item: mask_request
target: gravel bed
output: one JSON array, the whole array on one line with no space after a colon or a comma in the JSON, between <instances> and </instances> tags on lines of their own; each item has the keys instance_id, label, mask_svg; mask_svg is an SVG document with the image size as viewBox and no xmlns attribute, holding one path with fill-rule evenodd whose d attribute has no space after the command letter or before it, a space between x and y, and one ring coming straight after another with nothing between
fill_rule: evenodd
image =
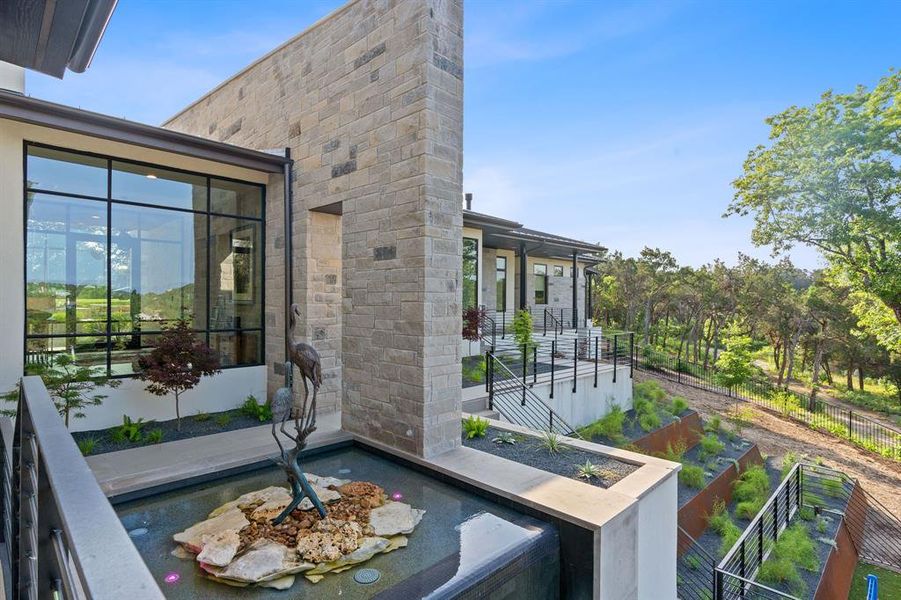
<instances>
[{"instance_id":1,"label":"gravel bed","mask_svg":"<svg viewBox=\"0 0 901 600\"><path fill-rule=\"evenodd\" d=\"M619 461L609 457L567 446L562 452L554 454L541 447L541 441L530 436L515 434L516 444L496 443L492 440L503 431L495 428L489 428L487 434L482 438L467 439L464 434L463 442L465 446L537 468L549 472L603 488L607 488L636 470L638 466ZM585 464L586 460L606 471L602 477L593 477L589 480L577 478L577 466Z\"/></svg>"},{"instance_id":2,"label":"gravel bed","mask_svg":"<svg viewBox=\"0 0 901 600\"><path fill-rule=\"evenodd\" d=\"M167 442L213 434L263 425L258 419L246 416L238 409L234 409L217 413L210 413L207 420L197 420L195 415L185 416L181 418L181 431L176 430L176 420L156 421L145 421L142 431L144 439L149 431L160 428L163 432L162 442ZM144 446L153 444L145 439L138 442L125 442L117 443L112 440L110 435L117 427L71 433L76 442L92 437L96 443L90 455L100 454ZM228 423L222 424L216 419L225 419L227 414Z\"/></svg>"}]
</instances>

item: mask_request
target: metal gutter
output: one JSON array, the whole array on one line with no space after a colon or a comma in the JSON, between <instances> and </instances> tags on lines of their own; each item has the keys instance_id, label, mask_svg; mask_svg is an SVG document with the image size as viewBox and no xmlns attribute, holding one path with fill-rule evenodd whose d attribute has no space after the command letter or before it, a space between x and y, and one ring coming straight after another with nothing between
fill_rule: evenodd
<instances>
[{"instance_id":1,"label":"metal gutter","mask_svg":"<svg viewBox=\"0 0 901 600\"><path fill-rule=\"evenodd\" d=\"M284 156L274 155L179 132L63 105L0 90L0 118L31 124L192 157L268 173L282 173L285 164L290 163L290 159Z\"/></svg>"}]
</instances>

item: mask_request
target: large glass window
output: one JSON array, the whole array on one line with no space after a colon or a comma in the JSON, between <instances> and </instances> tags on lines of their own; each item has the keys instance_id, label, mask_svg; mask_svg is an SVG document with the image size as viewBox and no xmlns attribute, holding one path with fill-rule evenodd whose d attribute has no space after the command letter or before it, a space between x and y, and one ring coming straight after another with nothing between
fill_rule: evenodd
<instances>
[{"instance_id":1,"label":"large glass window","mask_svg":"<svg viewBox=\"0 0 901 600\"><path fill-rule=\"evenodd\" d=\"M182 318L220 354L224 367L263 363L263 188L259 185L216 179L197 174L28 144L26 172L26 362L46 361L55 353L68 352L81 364L108 368L113 375L130 374L132 361L140 351L152 347L159 332Z\"/></svg>"},{"instance_id":2,"label":"large glass window","mask_svg":"<svg viewBox=\"0 0 901 600\"><path fill-rule=\"evenodd\" d=\"M534 264L533 267L534 293L534 303L537 305L542 305L547 304L547 266L544 264Z\"/></svg>"},{"instance_id":3,"label":"large glass window","mask_svg":"<svg viewBox=\"0 0 901 600\"><path fill-rule=\"evenodd\" d=\"M463 238L463 310L477 306L478 302L478 240L471 238Z\"/></svg>"},{"instance_id":4,"label":"large glass window","mask_svg":"<svg viewBox=\"0 0 901 600\"><path fill-rule=\"evenodd\" d=\"M507 281L507 257L496 257L496 310L499 312L505 312L507 303L506 301Z\"/></svg>"}]
</instances>

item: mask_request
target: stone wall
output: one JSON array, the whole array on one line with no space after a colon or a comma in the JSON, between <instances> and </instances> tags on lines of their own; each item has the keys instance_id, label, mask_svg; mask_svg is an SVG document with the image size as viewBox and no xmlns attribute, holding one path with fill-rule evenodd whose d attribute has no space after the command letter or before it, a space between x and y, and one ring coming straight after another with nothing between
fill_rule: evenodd
<instances>
[{"instance_id":1,"label":"stone wall","mask_svg":"<svg viewBox=\"0 0 901 600\"><path fill-rule=\"evenodd\" d=\"M325 382L322 394L326 408L340 401L344 429L428 457L460 444L460 309L461 297L463 25L462 0L358 0L347 5L267 55L170 120L167 127L257 149L290 146L294 160L293 300L304 305L298 331L322 353ZM283 360L283 229L281 201L271 194L267 209L267 289L266 327L270 393L280 382L278 363ZM323 207L340 214L327 222L311 209ZM339 286L342 300L340 312L335 304ZM329 283L340 272L340 283ZM342 261L336 265L338 247Z\"/></svg>"}]
</instances>

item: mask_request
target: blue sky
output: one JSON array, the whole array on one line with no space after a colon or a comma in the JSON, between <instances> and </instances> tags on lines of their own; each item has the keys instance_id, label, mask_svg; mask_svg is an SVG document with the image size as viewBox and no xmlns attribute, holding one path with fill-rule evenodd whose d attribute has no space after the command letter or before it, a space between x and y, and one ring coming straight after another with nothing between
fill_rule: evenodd
<instances>
[{"instance_id":1,"label":"blue sky","mask_svg":"<svg viewBox=\"0 0 901 600\"><path fill-rule=\"evenodd\" d=\"M671 250L682 263L699 265L719 257L731 263L740 250L766 258L768 251L751 246L749 220L720 217L732 195L730 182L738 176L748 150L767 139L763 118L793 104L811 104L824 89L847 90L858 84L871 86L892 67L901 67L901 2L499 2L466 1L464 189L474 194L474 209L516 219L529 226L600 243L632 255L648 244ZM68 74L63 82L30 72L28 94L156 125L256 58L339 6L341 2L149 1L122 0L91 68L85 75ZM799 250L792 254L799 266L812 268L818 263L813 251Z\"/></svg>"}]
</instances>

